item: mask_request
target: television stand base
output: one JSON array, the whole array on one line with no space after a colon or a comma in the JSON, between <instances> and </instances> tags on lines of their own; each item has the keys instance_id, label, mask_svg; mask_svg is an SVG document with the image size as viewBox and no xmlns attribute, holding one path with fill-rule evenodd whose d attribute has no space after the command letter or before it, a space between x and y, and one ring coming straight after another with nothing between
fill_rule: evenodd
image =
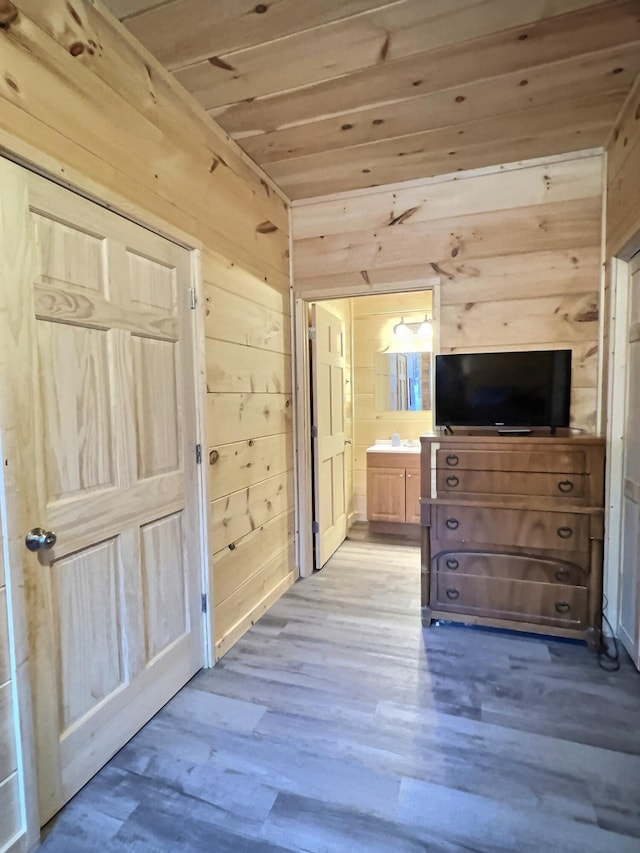
<instances>
[{"instance_id":1,"label":"television stand base","mask_svg":"<svg viewBox=\"0 0 640 853\"><path fill-rule=\"evenodd\" d=\"M498 434L502 436L510 436L508 435L517 436L530 435L533 431L529 428L503 428L497 430Z\"/></svg>"}]
</instances>

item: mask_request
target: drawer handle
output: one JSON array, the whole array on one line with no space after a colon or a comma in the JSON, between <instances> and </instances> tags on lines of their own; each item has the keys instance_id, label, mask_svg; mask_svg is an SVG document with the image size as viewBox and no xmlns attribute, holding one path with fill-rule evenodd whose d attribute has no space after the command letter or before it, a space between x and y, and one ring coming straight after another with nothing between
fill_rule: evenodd
<instances>
[{"instance_id":1,"label":"drawer handle","mask_svg":"<svg viewBox=\"0 0 640 853\"><path fill-rule=\"evenodd\" d=\"M555 573L555 579L561 582L568 580L570 576L569 570L565 569L558 569Z\"/></svg>"},{"instance_id":2,"label":"drawer handle","mask_svg":"<svg viewBox=\"0 0 640 853\"><path fill-rule=\"evenodd\" d=\"M455 570L458 569L459 565L459 561L457 559L453 558L448 558L446 561L446 567L451 570Z\"/></svg>"},{"instance_id":3,"label":"drawer handle","mask_svg":"<svg viewBox=\"0 0 640 853\"><path fill-rule=\"evenodd\" d=\"M447 528L451 530L456 530L459 526L459 521L455 518L448 518L445 523Z\"/></svg>"},{"instance_id":4,"label":"drawer handle","mask_svg":"<svg viewBox=\"0 0 640 853\"><path fill-rule=\"evenodd\" d=\"M565 613L569 612L570 608L570 604L565 601L560 601L555 604L555 608L558 613Z\"/></svg>"},{"instance_id":5,"label":"drawer handle","mask_svg":"<svg viewBox=\"0 0 640 853\"><path fill-rule=\"evenodd\" d=\"M459 457L455 454L449 454L446 458L446 462L448 466L454 467L458 465L459 463Z\"/></svg>"},{"instance_id":6,"label":"drawer handle","mask_svg":"<svg viewBox=\"0 0 640 853\"><path fill-rule=\"evenodd\" d=\"M459 483L460 482L458 477L454 475L449 475L446 479L446 484L451 487L456 487Z\"/></svg>"},{"instance_id":7,"label":"drawer handle","mask_svg":"<svg viewBox=\"0 0 640 853\"><path fill-rule=\"evenodd\" d=\"M459 598L460 594L458 590L454 588L450 588L446 590L446 597L452 600L456 600Z\"/></svg>"},{"instance_id":8,"label":"drawer handle","mask_svg":"<svg viewBox=\"0 0 640 853\"><path fill-rule=\"evenodd\" d=\"M565 480L558 482L558 488L560 492L565 493L569 493L573 490L574 486L573 482L568 480Z\"/></svg>"},{"instance_id":9,"label":"drawer handle","mask_svg":"<svg viewBox=\"0 0 640 853\"><path fill-rule=\"evenodd\" d=\"M573 534L572 528L566 526L562 526L557 529L557 534L560 538L565 539L571 538Z\"/></svg>"}]
</instances>

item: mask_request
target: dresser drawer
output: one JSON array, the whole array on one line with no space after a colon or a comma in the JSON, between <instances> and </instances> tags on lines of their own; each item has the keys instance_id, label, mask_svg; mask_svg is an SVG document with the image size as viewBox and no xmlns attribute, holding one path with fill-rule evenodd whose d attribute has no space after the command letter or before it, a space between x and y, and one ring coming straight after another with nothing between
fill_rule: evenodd
<instances>
[{"instance_id":1,"label":"dresser drawer","mask_svg":"<svg viewBox=\"0 0 640 853\"><path fill-rule=\"evenodd\" d=\"M485 578L490 577L545 583L562 584L572 586L580 586L587 585L589 577L587 572L569 564L559 561L522 555L487 553L451 551L439 554L435 561L435 571L460 575L473 575Z\"/></svg>"},{"instance_id":2,"label":"dresser drawer","mask_svg":"<svg viewBox=\"0 0 640 853\"><path fill-rule=\"evenodd\" d=\"M544 451L469 449L447 447L436 451L436 467L438 472L456 469L482 471L529 472L562 473L587 473L586 453L580 450L554 450Z\"/></svg>"},{"instance_id":3,"label":"dresser drawer","mask_svg":"<svg viewBox=\"0 0 640 853\"><path fill-rule=\"evenodd\" d=\"M454 470L441 470L437 470L437 490L440 498L463 494L467 497L483 497L495 495L524 496L539 496L555 498L560 502L585 502L588 492L588 479L587 475L563 472L559 473L547 473L531 472L517 474L505 471L481 471L460 469Z\"/></svg>"},{"instance_id":4,"label":"dresser drawer","mask_svg":"<svg viewBox=\"0 0 640 853\"><path fill-rule=\"evenodd\" d=\"M583 514L564 512L508 509L474 506L436 505L435 510L435 539L442 543L463 543L486 544L492 546L492 550L501 550L501 546L514 546L532 549L573 552L589 550L589 517Z\"/></svg>"},{"instance_id":5,"label":"dresser drawer","mask_svg":"<svg viewBox=\"0 0 640 853\"><path fill-rule=\"evenodd\" d=\"M582 587L465 575L449 572L437 572L434 577L435 606L438 610L545 624L579 628L587 624L588 590Z\"/></svg>"}]
</instances>

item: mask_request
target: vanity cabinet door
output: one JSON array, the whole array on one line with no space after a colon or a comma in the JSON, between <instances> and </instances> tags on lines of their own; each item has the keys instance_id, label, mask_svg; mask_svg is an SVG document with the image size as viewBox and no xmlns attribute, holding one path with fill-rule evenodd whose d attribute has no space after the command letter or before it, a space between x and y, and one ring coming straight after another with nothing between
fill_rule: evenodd
<instances>
[{"instance_id":1,"label":"vanity cabinet door","mask_svg":"<svg viewBox=\"0 0 640 853\"><path fill-rule=\"evenodd\" d=\"M405 492L406 504L406 515L405 519L407 523L416 524L420 524L421 519L420 512L420 469L411 470L406 468Z\"/></svg>"},{"instance_id":2,"label":"vanity cabinet door","mask_svg":"<svg viewBox=\"0 0 640 853\"><path fill-rule=\"evenodd\" d=\"M367 469L367 517L369 521L405 523L405 468L394 468L376 467Z\"/></svg>"}]
</instances>

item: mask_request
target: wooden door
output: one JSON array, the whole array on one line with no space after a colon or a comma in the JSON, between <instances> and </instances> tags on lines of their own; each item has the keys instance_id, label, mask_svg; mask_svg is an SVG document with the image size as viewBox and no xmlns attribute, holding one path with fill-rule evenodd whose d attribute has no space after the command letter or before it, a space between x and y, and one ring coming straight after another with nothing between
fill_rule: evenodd
<instances>
[{"instance_id":1,"label":"wooden door","mask_svg":"<svg viewBox=\"0 0 640 853\"><path fill-rule=\"evenodd\" d=\"M345 352L345 328L341 318L323 306L314 303L312 307L312 326L315 330L311 351L313 429L315 567L319 568L323 566L346 537L345 406L344 392Z\"/></svg>"},{"instance_id":2,"label":"wooden door","mask_svg":"<svg viewBox=\"0 0 640 853\"><path fill-rule=\"evenodd\" d=\"M0 212L14 239L2 243L2 295L8 314L7 362L13 367L3 381L9 395L0 411L3 433L12 433L19 484L11 521L21 537L36 526L56 532L54 547L33 553L21 548L27 586L41 823L49 818L198 670L203 661L200 554L193 347L193 312L189 311L190 263L188 251L78 196L5 161L0 161Z\"/></svg>"},{"instance_id":3,"label":"wooden door","mask_svg":"<svg viewBox=\"0 0 640 853\"><path fill-rule=\"evenodd\" d=\"M619 619L620 623L620 637L636 665L640 669L640 431L638 427L640 408L640 253L631 261L631 287L629 305L629 331L627 347L627 383L624 437L624 457L623 466L624 492L622 514L622 544Z\"/></svg>"}]
</instances>

